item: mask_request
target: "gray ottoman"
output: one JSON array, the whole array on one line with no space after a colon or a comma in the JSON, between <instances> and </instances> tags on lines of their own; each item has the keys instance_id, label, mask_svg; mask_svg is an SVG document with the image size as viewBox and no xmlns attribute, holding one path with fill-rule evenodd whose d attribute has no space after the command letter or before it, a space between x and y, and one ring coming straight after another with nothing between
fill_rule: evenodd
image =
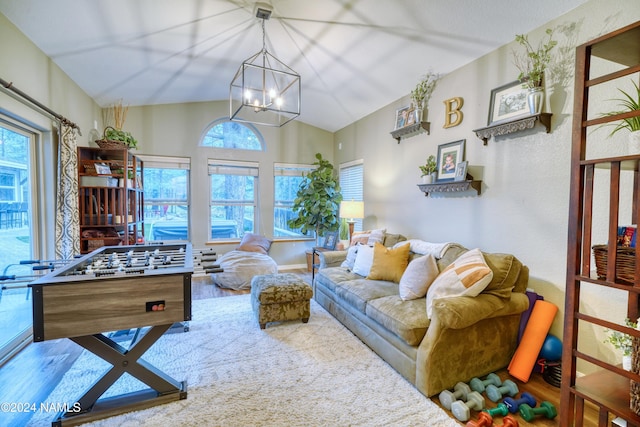
<instances>
[{"instance_id":1,"label":"gray ottoman","mask_svg":"<svg viewBox=\"0 0 640 427\"><path fill-rule=\"evenodd\" d=\"M270 322L301 319L304 324L308 322L310 315L310 300L313 294L312 288L295 274L289 273L275 274L254 276L251 282L251 295L252 307L261 329L265 329L266 323Z\"/></svg>"}]
</instances>

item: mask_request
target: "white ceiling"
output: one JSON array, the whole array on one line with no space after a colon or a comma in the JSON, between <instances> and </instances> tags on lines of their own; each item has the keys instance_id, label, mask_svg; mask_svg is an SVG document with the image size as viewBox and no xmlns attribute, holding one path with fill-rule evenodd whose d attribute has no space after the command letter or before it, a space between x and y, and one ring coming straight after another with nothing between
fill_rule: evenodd
<instances>
[{"instance_id":1,"label":"white ceiling","mask_svg":"<svg viewBox=\"0 0 640 427\"><path fill-rule=\"evenodd\" d=\"M273 9L271 19L266 22L267 50L302 75L302 114L298 120L334 132L409 93L421 75L430 69L445 74L513 40L516 33L527 33L588 0L270 0ZM11 21L102 107L122 99L125 105L144 105L228 99L229 85L241 62L262 49L261 20L255 17L253 0L0 0L0 11ZM26 91L19 83L21 76L0 76Z\"/></svg>"}]
</instances>

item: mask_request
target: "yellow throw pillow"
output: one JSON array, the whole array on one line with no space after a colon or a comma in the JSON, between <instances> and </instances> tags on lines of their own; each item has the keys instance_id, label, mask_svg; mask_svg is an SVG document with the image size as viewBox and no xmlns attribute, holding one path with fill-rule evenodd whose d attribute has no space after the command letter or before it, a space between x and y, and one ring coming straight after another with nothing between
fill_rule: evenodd
<instances>
[{"instance_id":1,"label":"yellow throw pillow","mask_svg":"<svg viewBox=\"0 0 640 427\"><path fill-rule=\"evenodd\" d=\"M373 258L373 263L367 279L376 280L383 280L392 281L398 284L407 266L410 246L408 244L402 245L396 248L387 248L380 243L375 243Z\"/></svg>"},{"instance_id":2,"label":"yellow throw pillow","mask_svg":"<svg viewBox=\"0 0 640 427\"><path fill-rule=\"evenodd\" d=\"M434 300L440 298L446 298L460 296L477 296L488 286L493 277L493 273L485 261L480 249L474 249L464 253L442 271L436 278L428 289L426 297L427 311L427 317L431 320L432 309Z\"/></svg>"}]
</instances>

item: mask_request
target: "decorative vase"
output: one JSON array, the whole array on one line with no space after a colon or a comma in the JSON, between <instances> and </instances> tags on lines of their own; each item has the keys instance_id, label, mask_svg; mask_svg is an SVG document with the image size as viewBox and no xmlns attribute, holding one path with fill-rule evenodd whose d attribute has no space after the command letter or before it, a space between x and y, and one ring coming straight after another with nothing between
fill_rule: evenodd
<instances>
[{"instance_id":1,"label":"decorative vase","mask_svg":"<svg viewBox=\"0 0 640 427\"><path fill-rule=\"evenodd\" d=\"M529 88L529 92L527 98L530 114L534 115L535 114L539 114L542 112L542 108L544 97L544 88L540 86L538 87Z\"/></svg>"},{"instance_id":2,"label":"decorative vase","mask_svg":"<svg viewBox=\"0 0 640 427\"><path fill-rule=\"evenodd\" d=\"M629 154L640 154L640 130L629 133L628 139L629 138L628 142L629 146Z\"/></svg>"},{"instance_id":3,"label":"decorative vase","mask_svg":"<svg viewBox=\"0 0 640 427\"><path fill-rule=\"evenodd\" d=\"M623 355L622 360L622 368L627 371L631 371L632 365L632 356L630 355Z\"/></svg>"},{"instance_id":4,"label":"decorative vase","mask_svg":"<svg viewBox=\"0 0 640 427\"><path fill-rule=\"evenodd\" d=\"M431 184L432 182L432 175L430 174L426 175L423 175L422 178L422 183L425 184Z\"/></svg>"}]
</instances>

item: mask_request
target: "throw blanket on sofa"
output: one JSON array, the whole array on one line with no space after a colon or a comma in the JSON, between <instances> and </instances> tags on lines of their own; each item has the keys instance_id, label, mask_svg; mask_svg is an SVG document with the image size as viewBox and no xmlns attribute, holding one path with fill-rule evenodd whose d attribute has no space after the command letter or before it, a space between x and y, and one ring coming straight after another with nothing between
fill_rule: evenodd
<instances>
[{"instance_id":1,"label":"throw blanket on sofa","mask_svg":"<svg viewBox=\"0 0 640 427\"><path fill-rule=\"evenodd\" d=\"M218 258L218 262L224 271L220 273L212 273L212 279L214 283L221 287L237 290L246 289L250 289L251 285L251 280L255 275L272 274L277 273L277 264L270 256L256 252L249 252L237 250L233 250L225 254Z\"/></svg>"}]
</instances>

